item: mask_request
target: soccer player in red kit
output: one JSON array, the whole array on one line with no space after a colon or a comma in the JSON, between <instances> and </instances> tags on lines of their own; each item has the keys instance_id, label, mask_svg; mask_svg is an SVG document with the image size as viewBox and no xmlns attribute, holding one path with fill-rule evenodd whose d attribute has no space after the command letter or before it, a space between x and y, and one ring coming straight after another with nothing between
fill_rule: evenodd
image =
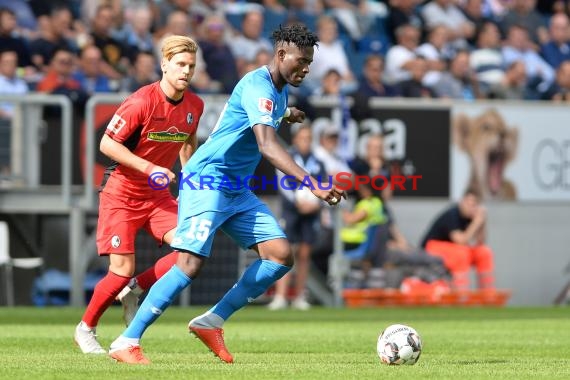
<instances>
[{"instance_id":1,"label":"soccer player in red kit","mask_svg":"<svg viewBox=\"0 0 570 380\"><path fill-rule=\"evenodd\" d=\"M113 164L107 168L100 193L99 218L97 230L97 246L99 255L109 255L110 262L108 274L96 285L93 295L80 322L76 328L74 338L83 353L100 354L106 353L96 338L96 327L101 316L117 297L132 310L125 310L125 320L128 324L136 311L137 300L134 289L138 289L138 294L147 289L177 261L177 251L160 258L154 266L132 279L135 268L135 240L138 229L143 228L161 244L171 242L176 228L178 204L168 189L168 184L177 178L171 170L178 156L183 167L197 147L196 130L205 105L199 97L188 90L189 83L195 71L197 44L187 36L170 36L163 42L161 63L162 77L160 81L143 87L128 97L119 107L108 126L100 144L100 151L113 160Z\"/></svg>"}]
</instances>

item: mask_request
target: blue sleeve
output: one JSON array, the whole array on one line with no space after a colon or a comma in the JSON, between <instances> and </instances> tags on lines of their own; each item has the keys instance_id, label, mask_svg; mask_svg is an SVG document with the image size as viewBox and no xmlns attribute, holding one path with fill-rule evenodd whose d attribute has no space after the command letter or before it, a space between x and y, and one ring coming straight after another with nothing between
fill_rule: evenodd
<instances>
[{"instance_id":1,"label":"blue sleeve","mask_svg":"<svg viewBox=\"0 0 570 380\"><path fill-rule=\"evenodd\" d=\"M244 85L241 100L241 104L247 115L249 122L249 126L252 127L257 124L264 124L277 129L279 124L278 121L284 115L279 115L276 119L274 113L277 106L276 100L276 94L266 81L260 80L255 81L256 77L254 77L249 82Z\"/></svg>"}]
</instances>

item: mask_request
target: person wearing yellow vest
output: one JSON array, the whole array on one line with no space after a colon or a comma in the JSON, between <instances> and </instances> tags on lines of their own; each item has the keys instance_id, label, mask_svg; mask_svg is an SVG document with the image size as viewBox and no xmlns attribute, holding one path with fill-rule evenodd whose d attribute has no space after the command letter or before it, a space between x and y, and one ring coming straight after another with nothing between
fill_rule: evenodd
<instances>
[{"instance_id":1,"label":"person wearing yellow vest","mask_svg":"<svg viewBox=\"0 0 570 380\"><path fill-rule=\"evenodd\" d=\"M341 239L344 244L345 250L355 249L363 243L369 238L368 233L369 226L384 224L386 221L382 200L374 194L372 188L367 184L359 184L358 192L360 199L356 204L352 211L345 210L343 214L343 221L345 226L340 230Z\"/></svg>"}]
</instances>

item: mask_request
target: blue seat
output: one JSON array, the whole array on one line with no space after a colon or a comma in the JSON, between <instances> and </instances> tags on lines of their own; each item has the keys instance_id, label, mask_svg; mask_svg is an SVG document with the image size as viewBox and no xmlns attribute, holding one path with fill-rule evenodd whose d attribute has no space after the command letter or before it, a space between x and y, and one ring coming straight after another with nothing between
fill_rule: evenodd
<instances>
[{"instance_id":1,"label":"blue seat","mask_svg":"<svg viewBox=\"0 0 570 380\"><path fill-rule=\"evenodd\" d=\"M264 12L264 16L263 35L267 37L270 37L273 31L279 28L280 25L284 26L287 24L288 16L288 12L277 12L270 10L266 8Z\"/></svg>"},{"instance_id":2,"label":"blue seat","mask_svg":"<svg viewBox=\"0 0 570 380\"><path fill-rule=\"evenodd\" d=\"M391 46L388 36L384 34L385 35L366 35L356 43L357 51L368 54L377 54L385 56L388 50Z\"/></svg>"},{"instance_id":3,"label":"blue seat","mask_svg":"<svg viewBox=\"0 0 570 380\"><path fill-rule=\"evenodd\" d=\"M298 11L300 12L295 12L292 16L293 18L302 23L309 29L313 31L316 31L317 27L317 16L303 11Z\"/></svg>"},{"instance_id":4,"label":"blue seat","mask_svg":"<svg viewBox=\"0 0 570 380\"><path fill-rule=\"evenodd\" d=\"M349 250L344 251L344 256L351 260L359 260L365 257L367 253L370 249L372 245L376 232L378 225L373 225L367 228L367 238L365 242L364 242L356 248Z\"/></svg>"},{"instance_id":5,"label":"blue seat","mask_svg":"<svg viewBox=\"0 0 570 380\"><path fill-rule=\"evenodd\" d=\"M226 13L225 16L226 20L227 20L231 27L237 31L241 32L242 28L243 13Z\"/></svg>"},{"instance_id":6,"label":"blue seat","mask_svg":"<svg viewBox=\"0 0 570 380\"><path fill-rule=\"evenodd\" d=\"M369 53L365 53L357 51L355 52L354 52L348 56L349 60L350 67L352 71L356 77L360 77L362 74L363 69L365 61Z\"/></svg>"}]
</instances>

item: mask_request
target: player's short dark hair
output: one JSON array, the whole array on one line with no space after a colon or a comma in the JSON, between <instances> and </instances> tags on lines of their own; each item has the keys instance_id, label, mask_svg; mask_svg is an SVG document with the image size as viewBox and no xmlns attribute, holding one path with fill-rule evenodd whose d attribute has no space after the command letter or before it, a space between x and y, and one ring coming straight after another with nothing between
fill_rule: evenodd
<instances>
[{"instance_id":1,"label":"player's short dark hair","mask_svg":"<svg viewBox=\"0 0 570 380\"><path fill-rule=\"evenodd\" d=\"M299 48L303 48L317 46L319 40L316 34L310 31L305 25L298 23L294 23L286 26L279 25L281 26L273 32L271 37L275 46L277 46L282 43L291 43L295 45Z\"/></svg>"}]
</instances>

